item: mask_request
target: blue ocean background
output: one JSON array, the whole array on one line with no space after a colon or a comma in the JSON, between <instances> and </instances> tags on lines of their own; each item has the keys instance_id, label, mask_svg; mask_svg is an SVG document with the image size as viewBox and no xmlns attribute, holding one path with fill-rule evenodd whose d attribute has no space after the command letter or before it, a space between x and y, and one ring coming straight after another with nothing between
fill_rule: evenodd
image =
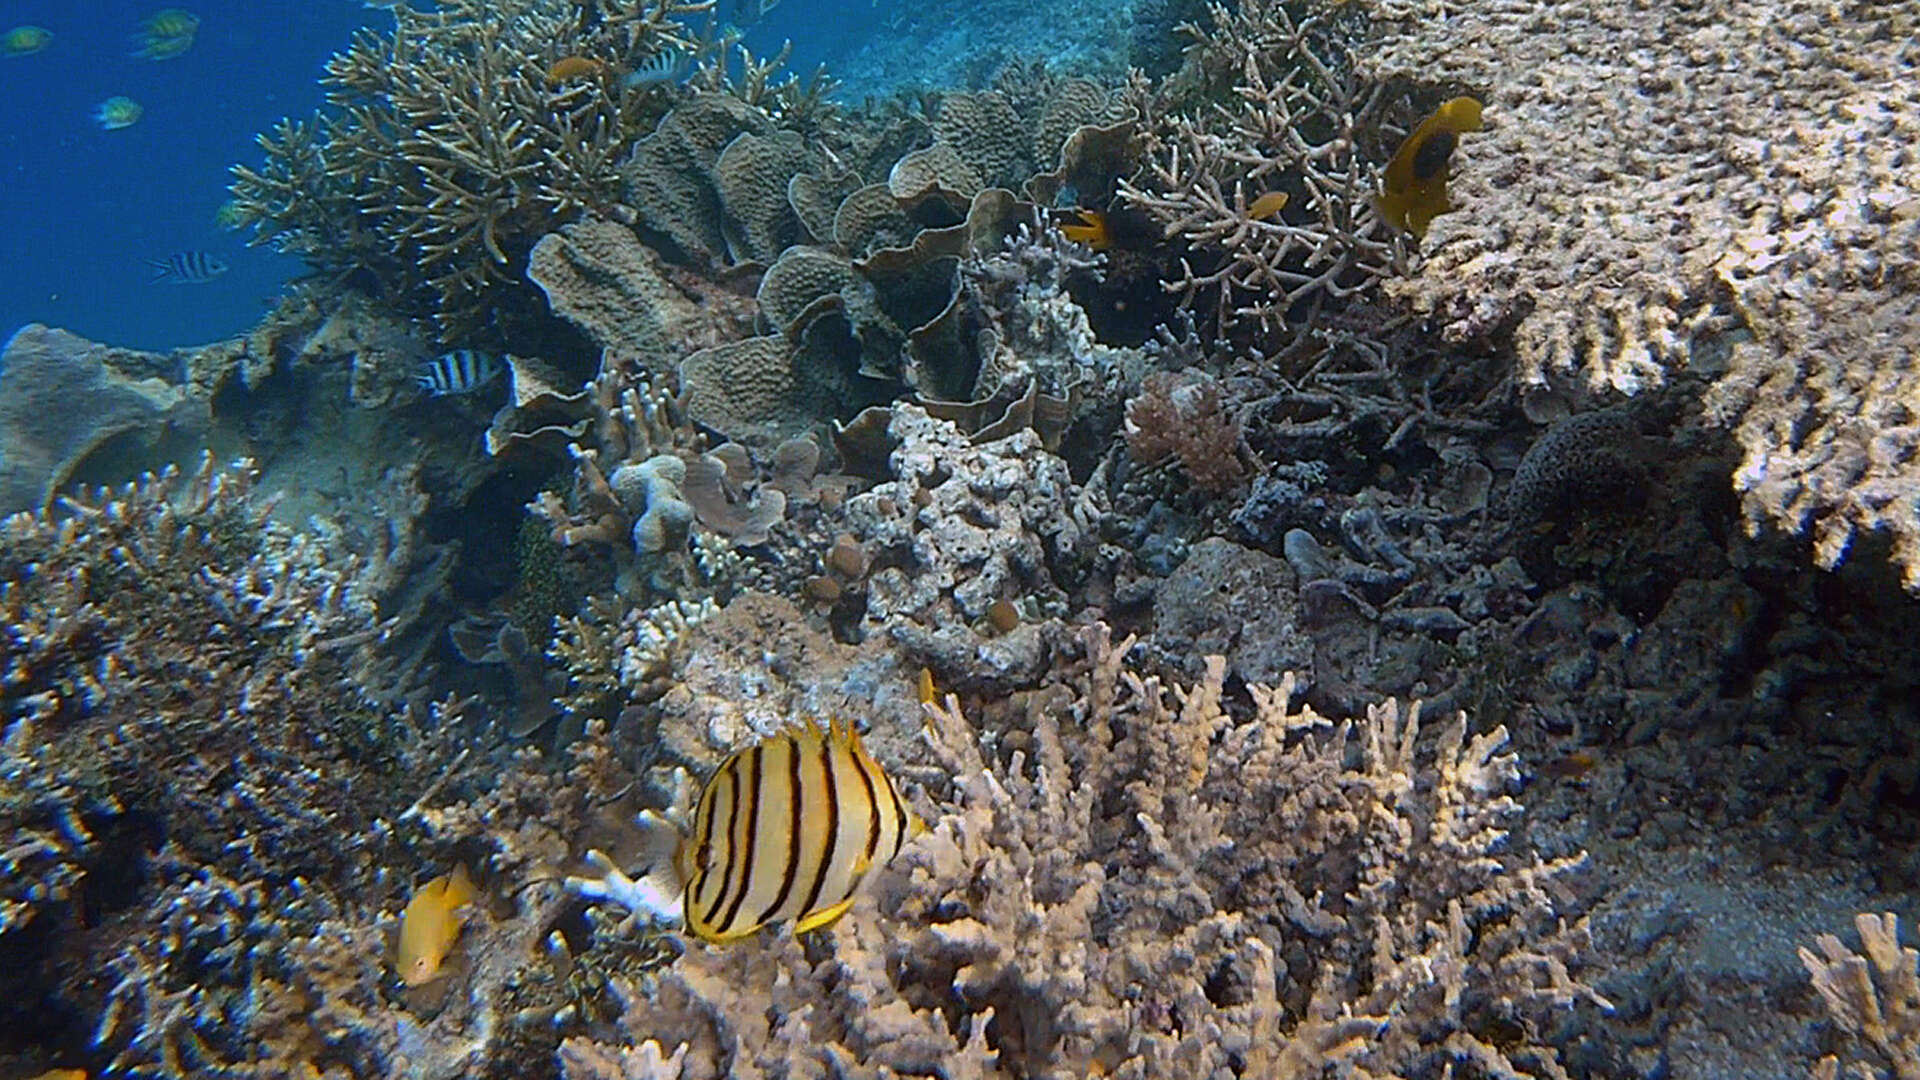
<instances>
[{"instance_id":1,"label":"blue ocean background","mask_svg":"<svg viewBox=\"0 0 1920 1080\"><path fill-rule=\"evenodd\" d=\"M201 0L178 5L128 0L11 0L0 4L0 32L27 23L53 31L53 43L40 53L0 60L0 148L4 149L4 196L0 206L0 341L28 322L45 322L105 343L151 349L201 344L240 333L253 326L303 265L215 224L232 164L260 160L254 138L284 116L309 116L323 101L319 79L327 58L347 45L356 26L390 27L391 15L353 0ZM776 50L785 36L796 36L792 69L806 73L843 52L846 28L873 19L869 0L786 1L748 29L747 45L758 53ZM187 54L159 62L133 56L132 39L142 20L167 6L180 6L201 18L196 40ZM212 253L232 269L205 285L154 284L149 260L192 249ZM92 119L99 102L116 95L131 97L146 109L139 122L122 130L104 131ZM839 43L796 37L809 26Z\"/></svg>"}]
</instances>

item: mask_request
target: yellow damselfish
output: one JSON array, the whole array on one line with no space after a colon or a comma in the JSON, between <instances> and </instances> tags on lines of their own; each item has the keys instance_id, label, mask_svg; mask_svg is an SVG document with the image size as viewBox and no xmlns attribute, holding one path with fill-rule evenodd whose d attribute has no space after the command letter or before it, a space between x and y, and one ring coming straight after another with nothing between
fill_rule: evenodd
<instances>
[{"instance_id":1,"label":"yellow damselfish","mask_svg":"<svg viewBox=\"0 0 1920 1080\"><path fill-rule=\"evenodd\" d=\"M1432 219L1453 209L1447 194L1451 157L1461 133L1482 131L1482 103L1464 95L1443 103L1407 137L1388 164L1375 205L1384 220L1422 239Z\"/></svg>"},{"instance_id":2,"label":"yellow damselfish","mask_svg":"<svg viewBox=\"0 0 1920 1080\"><path fill-rule=\"evenodd\" d=\"M436 977L445 958L457 939L462 925L458 911L471 903L478 896L463 865L456 865L451 873L434 878L418 888L403 911L398 941L396 965L401 981L409 987L422 985Z\"/></svg>"}]
</instances>

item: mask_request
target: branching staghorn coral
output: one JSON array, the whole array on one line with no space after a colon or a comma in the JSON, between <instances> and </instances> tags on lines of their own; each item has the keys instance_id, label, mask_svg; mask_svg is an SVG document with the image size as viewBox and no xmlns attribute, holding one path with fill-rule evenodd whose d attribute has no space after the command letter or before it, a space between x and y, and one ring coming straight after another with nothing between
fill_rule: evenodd
<instances>
[{"instance_id":1,"label":"branching staghorn coral","mask_svg":"<svg viewBox=\"0 0 1920 1080\"><path fill-rule=\"evenodd\" d=\"M1200 306L1221 335L1243 326L1288 335L1294 347L1306 341L1303 329L1327 305L1362 292L1394 269L1397 249L1371 209L1372 173L1361 152L1382 111L1383 87L1364 81L1354 70L1355 25L1335 12L1297 16L1279 0L1263 0L1234 10L1214 5L1209 29L1183 25L1192 37L1185 73L1154 89L1136 79L1128 94L1143 124L1147 167L1137 182L1122 183L1122 194L1189 247L1178 278L1164 283L1188 307ZM1256 213L1255 202L1269 192L1287 195L1286 207ZM1183 108L1188 81L1200 83L1199 102Z\"/></svg>"},{"instance_id":2,"label":"branching staghorn coral","mask_svg":"<svg viewBox=\"0 0 1920 1080\"><path fill-rule=\"evenodd\" d=\"M1889 1075L1898 1080L1920 1080L1920 951L1900 945L1896 916L1890 912L1883 915L1859 914L1854 921L1862 942L1863 953L1854 953L1834 935L1822 934L1817 940L1819 952L1801 947L1798 954L1832 1020L1892 1072L1887 1071L1857 1059L1843 1075L1838 1057L1828 1056L1818 1063L1812 1075L1818 1080L1835 1080L1842 1075L1870 1080Z\"/></svg>"},{"instance_id":3,"label":"branching staghorn coral","mask_svg":"<svg viewBox=\"0 0 1920 1080\"><path fill-rule=\"evenodd\" d=\"M377 816L399 812L407 770L425 762L416 733L371 705L357 686L382 627L352 587L356 570L270 524L249 469L223 470L208 460L191 476L166 473L120 489L74 496L46 512L16 515L0 526L0 850L9 871L0 880L0 939L12 960L0 978L0 1025L10 1034L27 1026L23 1010L42 1000L98 1022L92 1032L45 1032L49 1044L88 1037L119 1067L179 1075L259 1055L223 1034L252 974L283 970L254 947L275 938L294 909L329 918L335 907L299 879L324 867L332 883L366 886L377 852L365 841ZM362 837L352 854L342 851L342 835Z\"/></svg>"},{"instance_id":4,"label":"branching staghorn coral","mask_svg":"<svg viewBox=\"0 0 1920 1080\"><path fill-rule=\"evenodd\" d=\"M259 169L236 165L233 189L241 224L256 227L256 240L302 255L326 272L368 271L397 305L413 313L434 314L451 337L483 326L488 291L517 279L532 242L583 211L616 202L620 184L615 168L665 107L656 83L627 84L622 76L658 54L694 46L680 20L709 9L713 0L630 0L584 5L568 0L454 0L429 13L399 5L392 34L365 31L327 66L331 112L306 123L287 121L261 139L267 162ZM575 78L551 79L548 72L561 60L577 60L584 70Z\"/></svg>"},{"instance_id":5,"label":"branching staghorn coral","mask_svg":"<svg viewBox=\"0 0 1920 1080\"><path fill-rule=\"evenodd\" d=\"M626 986L625 1048L574 1041L561 1054L569 1078L618 1076L620 1057L667 1077L808 1075L1030 1077L1319 1077L1329 1065L1369 1076L1569 1076L1545 1041L1544 1024L1557 1009L1601 1000L1568 972L1586 928L1556 909L1555 880L1583 859L1547 861L1505 848L1517 804L1503 793L1519 772L1501 729L1469 737L1463 715L1425 739L1417 707L1376 706L1364 719L1337 723L1288 702L1294 685L1254 689L1251 707L1227 700L1217 657L1198 686L1170 689L1127 668L1131 639L1114 643L1096 628L1041 688L986 707L971 721L952 698L931 711L924 769L938 808L930 834L911 843L832 929L803 939L771 935L722 949L692 949L644 986Z\"/></svg>"}]
</instances>

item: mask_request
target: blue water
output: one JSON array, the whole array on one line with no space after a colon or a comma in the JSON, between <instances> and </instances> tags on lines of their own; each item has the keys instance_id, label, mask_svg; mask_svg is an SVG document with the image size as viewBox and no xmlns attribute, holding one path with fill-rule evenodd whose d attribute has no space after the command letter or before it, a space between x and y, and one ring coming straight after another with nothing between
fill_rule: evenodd
<instances>
[{"instance_id":1,"label":"blue water","mask_svg":"<svg viewBox=\"0 0 1920 1080\"><path fill-rule=\"evenodd\" d=\"M284 116L309 116L322 100L318 79L328 57L347 45L356 26L390 27L392 17L354 0L194 0L178 4L202 18L193 48L178 58L157 62L130 56L130 40L142 19L171 3L127 0L6 0L0 3L0 32L21 24L41 25L55 34L51 47L34 55L0 60L0 178L0 341L28 321L46 322L107 343L155 349L213 341L246 330L271 306L285 281L303 270L299 260L245 244L243 235L218 228L213 216L224 201L230 164L261 160L253 138ZM185 250L206 250L228 263L231 271L204 285L154 284L147 261ZM141 121L126 129L104 132L92 120L98 103L116 94L131 97L146 107ZM777 48L782 28L753 27L747 42L757 51ZM801 42L793 66L808 72L822 54ZM774 12L790 22L805 0L788 0Z\"/></svg>"},{"instance_id":2,"label":"blue water","mask_svg":"<svg viewBox=\"0 0 1920 1080\"><path fill-rule=\"evenodd\" d=\"M307 115L321 102L317 79L328 56L347 41L354 27L381 15L352 0L190 3L183 5L203 19L193 47L183 56L159 62L130 56L130 40L141 20L167 4L126 0L15 0L0 4L0 30L28 22L54 31L52 46L37 54L0 61L0 149L4 149L4 194L0 209L0 335L27 321L48 322L98 340L151 349L215 340L250 327L273 301L286 278L302 270L299 261L244 244L243 235L218 228L213 215L225 200L228 165L258 160L252 137L286 114ZM176 286L151 283L147 260L186 250L205 250L231 265L230 272L205 285ZM146 108L139 122L120 131L102 131L91 117L99 102L116 94L131 97Z\"/></svg>"}]
</instances>

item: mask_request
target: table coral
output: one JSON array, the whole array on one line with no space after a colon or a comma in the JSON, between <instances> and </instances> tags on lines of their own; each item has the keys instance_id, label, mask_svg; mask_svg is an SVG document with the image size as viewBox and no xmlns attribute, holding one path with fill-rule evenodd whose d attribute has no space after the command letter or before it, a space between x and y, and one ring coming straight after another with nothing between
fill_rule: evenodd
<instances>
[{"instance_id":1,"label":"table coral","mask_svg":"<svg viewBox=\"0 0 1920 1080\"><path fill-rule=\"evenodd\" d=\"M0 357L0 480L0 514L43 506L88 456L119 435L155 442L172 426L197 436L209 423L207 402L176 385L177 358L98 345L66 332L31 323L13 334Z\"/></svg>"},{"instance_id":2,"label":"table coral","mask_svg":"<svg viewBox=\"0 0 1920 1080\"><path fill-rule=\"evenodd\" d=\"M1388 287L1452 341L1510 337L1523 383L1579 381L1594 389L1633 393L1689 369L1719 378L1706 401L1712 416L1733 430L1746 457L1732 478L1753 529L1768 523L1812 537L1817 564L1834 567L1860 532L1885 531L1909 589L1920 589L1920 434L1913 410L1914 293L1920 278L1920 205L1913 200L1911 150L1920 132L1913 14L1899 5L1789 0L1761 16L1734 0L1679 6L1598 6L1565 0L1528 5L1463 4L1451 18L1426 18L1415 5L1375 0L1382 38L1362 64L1370 78L1469 87L1484 93L1489 128L1455 164L1461 213L1437 221L1420 271Z\"/></svg>"}]
</instances>

